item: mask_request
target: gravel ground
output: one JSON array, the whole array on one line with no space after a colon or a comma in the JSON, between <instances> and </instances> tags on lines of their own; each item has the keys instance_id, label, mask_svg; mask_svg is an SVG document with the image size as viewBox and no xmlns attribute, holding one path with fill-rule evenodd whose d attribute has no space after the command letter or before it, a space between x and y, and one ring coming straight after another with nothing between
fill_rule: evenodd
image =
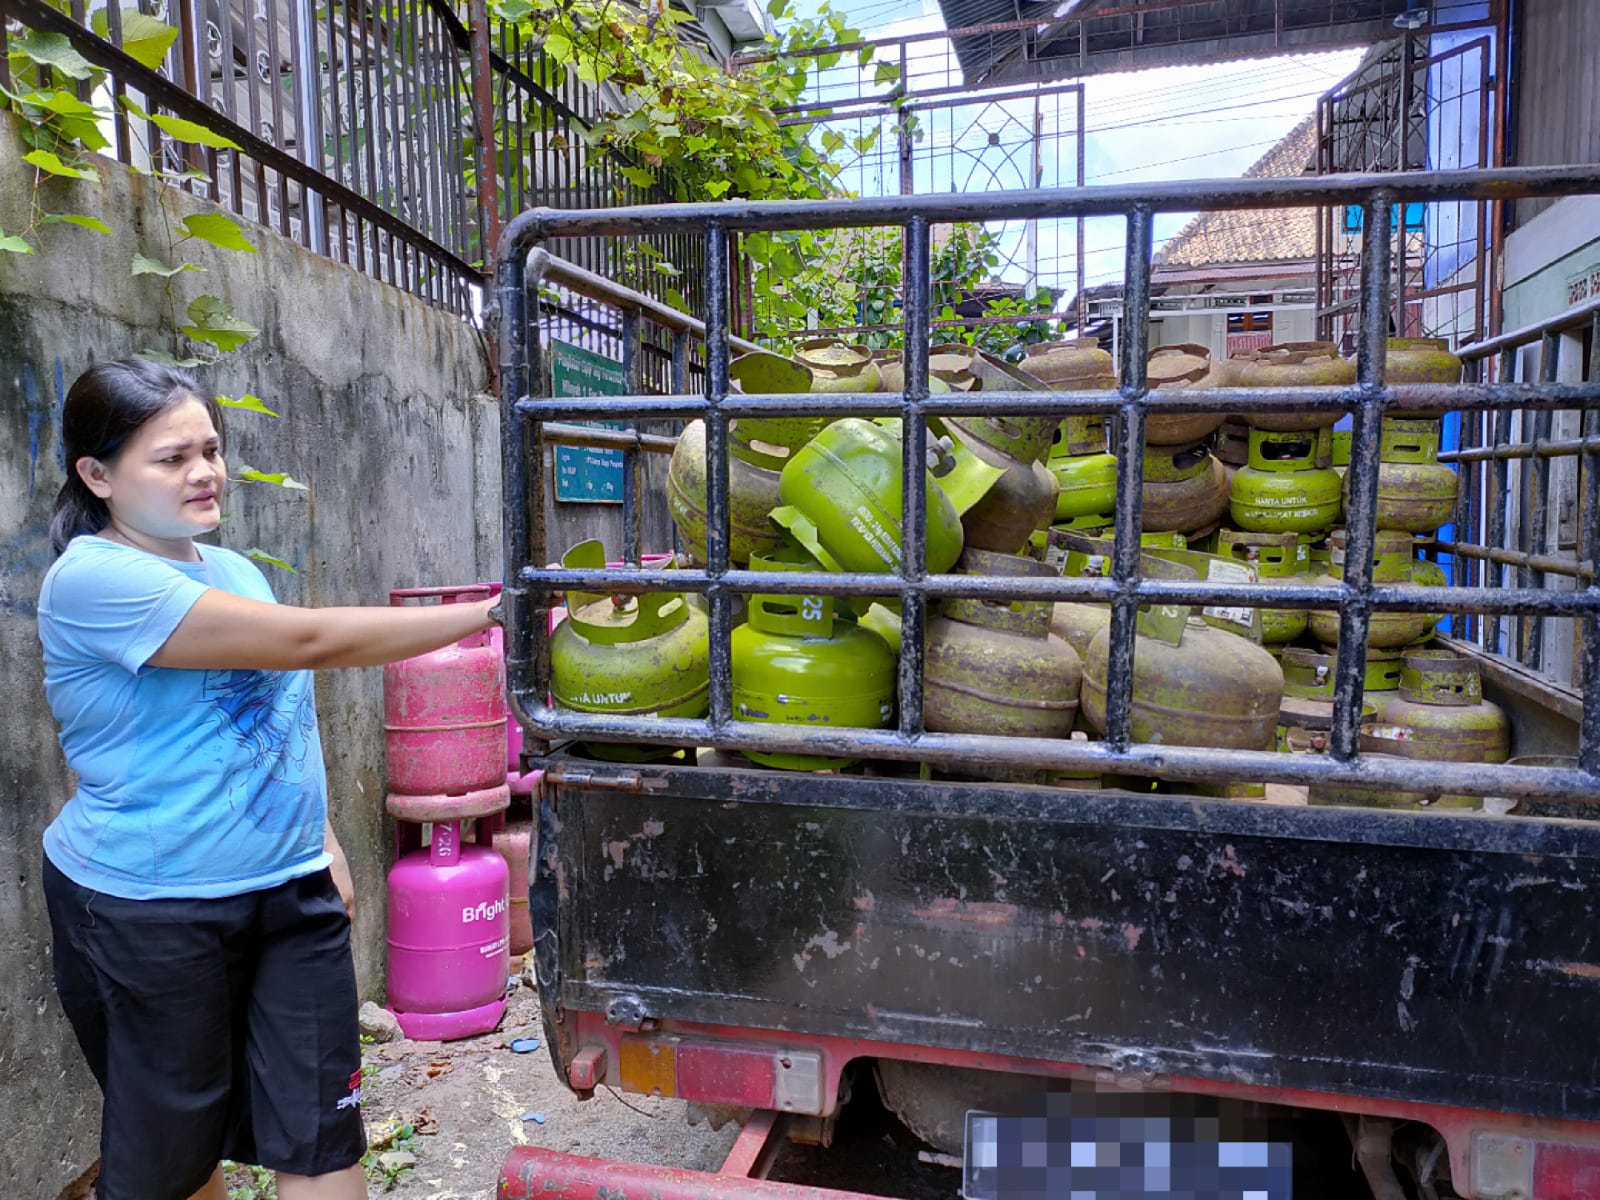
<instances>
[{"instance_id":1,"label":"gravel ground","mask_svg":"<svg viewBox=\"0 0 1600 1200\"><path fill-rule=\"evenodd\" d=\"M415 1165L388 1182L378 1167L369 1194L408 1200L493 1200L502 1159L512 1147L527 1144L586 1155L708 1170L719 1168L738 1131L732 1124L714 1133L706 1124L688 1126L684 1102L598 1091L593 1099L580 1103L557 1076L545 1045L530 1053L512 1053L510 1041L526 1037L543 1039L534 989L522 985L512 991L506 1016L496 1033L449 1043L405 1041L365 1047L364 1111L370 1137L379 1143L410 1126L417 1132L378 1151L414 1155Z\"/></svg>"}]
</instances>

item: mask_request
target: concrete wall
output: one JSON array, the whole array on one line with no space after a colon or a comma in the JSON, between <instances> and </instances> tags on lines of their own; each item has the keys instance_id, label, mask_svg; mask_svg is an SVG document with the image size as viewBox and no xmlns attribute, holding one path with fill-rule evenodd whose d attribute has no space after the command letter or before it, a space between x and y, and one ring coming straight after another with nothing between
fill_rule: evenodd
<instances>
[{"instance_id":1,"label":"concrete wall","mask_svg":"<svg viewBox=\"0 0 1600 1200\"><path fill-rule=\"evenodd\" d=\"M183 301L203 291L223 296L264 335L204 374L218 393L256 393L283 417L234 414L228 427L230 464L288 471L311 487L309 496L254 484L233 491L221 540L234 548L261 547L297 566L297 575L266 568L282 602L342 605L385 601L388 588L499 578L498 412L489 399L482 339L469 325L254 227L255 256L187 247L206 269L178 281ZM52 499L63 478L58 411L67 384L88 365L148 347L172 347L162 328L166 291L159 280L129 275L133 252L167 257L156 188L110 163L101 163L101 183L47 184L45 202L54 209L98 216L117 232L109 237L62 225L46 227L42 255L0 255L0 668L6 692L0 715L0 843L15 864L0 882L0 1097L0 1179L11 1198L56 1197L97 1155L99 1096L57 1007L51 984L47 922L39 887L40 833L71 792L42 687L34 604L49 557L46 529ZM360 897L355 949L364 995L382 989L383 883L393 832L382 812L381 671L325 672L317 686L334 819L352 863ZM10 232L27 226L31 179L9 114L0 114L0 227ZM186 196L171 196L175 216L207 206Z\"/></svg>"}]
</instances>

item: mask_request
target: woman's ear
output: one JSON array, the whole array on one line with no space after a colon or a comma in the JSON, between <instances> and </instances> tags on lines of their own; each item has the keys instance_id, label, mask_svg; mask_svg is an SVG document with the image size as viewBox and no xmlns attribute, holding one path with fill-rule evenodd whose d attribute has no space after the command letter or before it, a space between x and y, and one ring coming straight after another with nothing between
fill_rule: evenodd
<instances>
[{"instance_id":1,"label":"woman's ear","mask_svg":"<svg viewBox=\"0 0 1600 1200\"><path fill-rule=\"evenodd\" d=\"M76 460L75 467L78 476L92 494L103 500L109 497L112 489L108 478L105 464L93 457L85 456Z\"/></svg>"}]
</instances>

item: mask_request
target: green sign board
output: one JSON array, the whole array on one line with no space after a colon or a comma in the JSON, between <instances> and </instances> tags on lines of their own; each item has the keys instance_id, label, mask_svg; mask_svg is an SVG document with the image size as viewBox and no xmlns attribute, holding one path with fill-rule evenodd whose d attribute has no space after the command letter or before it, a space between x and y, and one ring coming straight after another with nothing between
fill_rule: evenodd
<instances>
[{"instance_id":1,"label":"green sign board","mask_svg":"<svg viewBox=\"0 0 1600 1200\"><path fill-rule=\"evenodd\" d=\"M558 502L622 504L624 457L622 450L559 446L555 450L556 483L555 493ZM550 348L553 397L562 399L627 394L626 377L621 364L584 349L554 340ZM626 421L593 421L579 423L598 427L626 429Z\"/></svg>"}]
</instances>

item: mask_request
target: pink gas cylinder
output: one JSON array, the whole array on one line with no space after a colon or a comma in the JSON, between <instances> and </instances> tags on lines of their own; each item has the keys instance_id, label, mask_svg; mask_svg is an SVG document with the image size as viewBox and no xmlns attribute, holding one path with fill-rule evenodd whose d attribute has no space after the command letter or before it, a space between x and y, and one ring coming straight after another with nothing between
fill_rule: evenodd
<instances>
[{"instance_id":1,"label":"pink gas cylinder","mask_svg":"<svg viewBox=\"0 0 1600 1200\"><path fill-rule=\"evenodd\" d=\"M502 793L506 780L507 739L503 653L491 635L499 629L478 632L441 649L384 667L384 682L387 784L390 796L409 797L461 796L481 792ZM447 603L481 598L495 590L486 584L457 587L397 589L389 593L392 606L430 596ZM478 807L484 812L505 808L502 794ZM418 809L402 800L389 806L397 812Z\"/></svg>"},{"instance_id":2,"label":"pink gas cylinder","mask_svg":"<svg viewBox=\"0 0 1600 1200\"><path fill-rule=\"evenodd\" d=\"M518 959L532 950L533 938L529 905L530 861L535 819L530 807L515 800L509 811L494 818L493 847L506 860L509 880L509 922L510 956Z\"/></svg>"},{"instance_id":3,"label":"pink gas cylinder","mask_svg":"<svg viewBox=\"0 0 1600 1200\"><path fill-rule=\"evenodd\" d=\"M463 843L460 822L435 823L429 847L404 854L388 873L387 987L389 1004L408 1038L441 1041L493 1031L504 1013L509 971L509 911L508 872L505 858L488 846Z\"/></svg>"}]
</instances>

